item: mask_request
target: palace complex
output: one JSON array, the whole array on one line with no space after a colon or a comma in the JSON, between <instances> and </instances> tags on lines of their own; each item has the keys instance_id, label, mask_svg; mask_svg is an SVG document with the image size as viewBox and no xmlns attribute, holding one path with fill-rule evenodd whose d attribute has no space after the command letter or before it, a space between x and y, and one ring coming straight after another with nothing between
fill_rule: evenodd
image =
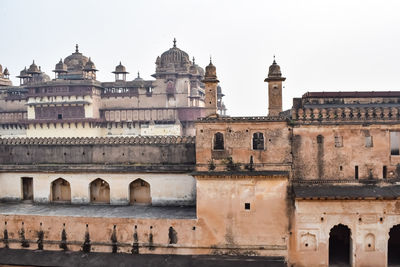
<instances>
[{"instance_id":1,"label":"palace complex","mask_svg":"<svg viewBox=\"0 0 400 267\"><path fill-rule=\"evenodd\" d=\"M275 59L267 72L268 106L264 117L226 117L215 66L210 62L205 71L188 58L175 44L156 61L155 81L134 80L126 81L126 70L122 65L116 66L116 82L102 83L95 81L96 69L92 61L77 51L58 63L55 69L56 78L52 81L34 65L20 73L21 86L11 87L6 70L2 71L1 122L4 137L0 138L0 238L2 250L15 251L22 248L31 250L72 251L115 253L178 255L211 255L228 260L235 256L243 260L230 261L232 265L254 266L251 262L272 260L280 266L397 266L400 261L400 91L350 92L308 92L294 99L291 109L282 111L282 86L285 79Z\"/></svg>"}]
</instances>

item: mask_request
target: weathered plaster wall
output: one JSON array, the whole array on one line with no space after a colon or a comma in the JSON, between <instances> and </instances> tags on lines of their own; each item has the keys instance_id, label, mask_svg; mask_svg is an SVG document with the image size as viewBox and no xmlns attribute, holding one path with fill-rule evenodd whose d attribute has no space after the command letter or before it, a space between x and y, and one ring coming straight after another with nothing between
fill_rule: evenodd
<instances>
[{"instance_id":1,"label":"weathered plaster wall","mask_svg":"<svg viewBox=\"0 0 400 267\"><path fill-rule=\"evenodd\" d=\"M289 170L291 162L291 148L290 143L291 129L285 121L275 122L262 122L241 120L237 122L229 122L219 121L215 123L198 123L196 126L196 165L198 170L207 170L212 159L216 165L216 170L225 170L226 162L227 157L232 157L233 162L242 164L242 168L250 162L250 157L253 156L255 170ZM257 131L263 133L264 139L264 149L260 150L254 150L252 146L253 136ZM224 150L213 150L214 136L218 131L224 135Z\"/></svg>"},{"instance_id":2,"label":"weathered plaster wall","mask_svg":"<svg viewBox=\"0 0 400 267\"><path fill-rule=\"evenodd\" d=\"M139 178L150 184L150 192L152 200L152 205L194 205L196 198L196 182L194 178L187 174L162 174L140 173L63 173L61 172L57 173L33 172L25 173L0 173L0 200L6 201L13 200L21 200L22 196L22 186L21 177L33 177L33 188L34 202L43 203L51 202L51 183L58 178L62 178L70 183L71 189L71 202L75 204L90 203L90 183L99 177L110 185L110 200L111 204L122 205L129 203L129 184Z\"/></svg>"},{"instance_id":3,"label":"weathered plaster wall","mask_svg":"<svg viewBox=\"0 0 400 267\"><path fill-rule=\"evenodd\" d=\"M290 262L297 266L328 266L329 260L329 237L330 231L335 225L342 224L348 226L351 231L352 249L351 247L352 261L352 266L359 267L370 267L386 266L387 262L387 247L390 229L395 225L400 224L400 202L397 200L327 200L322 201L314 200L296 200L294 223L290 244ZM371 242L367 238L367 234L372 234L375 239L375 243L368 246ZM306 242L304 238L308 238ZM308 242L308 246L304 245Z\"/></svg>"},{"instance_id":4,"label":"weathered plaster wall","mask_svg":"<svg viewBox=\"0 0 400 267\"><path fill-rule=\"evenodd\" d=\"M302 125L293 128L293 157L294 163L293 174L295 179L355 179L355 166L358 166L359 179L374 178L383 179L383 166L387 166L387 178L394 178L397 176L396 171L396 166L400 161L400 156L390 156L390 130L400 131L399 125L389 125L385 124L364 126L360 124L358 125L340 125L310 126ZM372 137L373 147L367 147L365 140L366 135ZM343 145L338 147L335 146L335 136L341 138ZM318 134L323 137L322 143L318 143L317 138Z\"/></svg>"},{"instance_id":5,"label":"weathered plaster wall","mask_svg":"<svg viewBox=\"0 0 400 267\"><path fill-rule=\"evenodd\" d=\"M263 247L271 249L270 255L287 255L288 227L287 188L287 177L270 178L272 177L253 177L249 176L241 177L212 177L214 176L203 177L197 176L197 216L199 220L210 229L210 234L208 237L210 244L220 245L227 244L232 246L239 245L246 245L254 247ZM245 203L249 203L251 209L245 210ZM252 251L248 252L258 254L257 250Z\"/></svg>"}]
</instances>

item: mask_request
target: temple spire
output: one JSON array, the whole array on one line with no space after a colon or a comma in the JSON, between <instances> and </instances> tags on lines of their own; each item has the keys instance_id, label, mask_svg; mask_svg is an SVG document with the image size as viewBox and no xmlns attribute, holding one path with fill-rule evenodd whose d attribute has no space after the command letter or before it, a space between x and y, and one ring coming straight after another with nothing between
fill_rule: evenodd
<instances>
[{"instance_id":1,"label":"temple spire","mask_svg":"<svg viewBox=\"0 0 400 267\"><path fill-rule=\"evenodd\" d=\"M76 51L74 52L79 53L78 44L76 44Z\"/></svg>"}]
</instances>

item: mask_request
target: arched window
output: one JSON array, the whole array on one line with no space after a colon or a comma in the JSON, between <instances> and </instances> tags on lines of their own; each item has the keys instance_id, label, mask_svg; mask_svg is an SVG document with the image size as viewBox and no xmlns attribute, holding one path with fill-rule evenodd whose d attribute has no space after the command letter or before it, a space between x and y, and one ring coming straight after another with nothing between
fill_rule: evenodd
<instances>
[{"instance_id":1,"label":"arched window","mask_svg":"<svg viewBox=\"0 0 400 267\"><path fill-rule=\"evenodd\" d=\"M142 205L150 205L151 203L151 197L150 184L145 181L141 179L136 179L135 181L131 182L129 186L130 196L130 204L137 205L137 204Z\"/></svg>"},{"instance_id":2,"label":"arched window","mask_svg":"<svg viewBox=\"0 0 400 267\"><path fill-rule=\"evenodd\" d=\"M257 132L253 134L253 150L264 150L264 138L263 133L259 132Z\"/></svg>"},{"instance_id":3,"label":"arched window","mask_svg":"<svg viewBox=\"0 0 400 267\"><path fill-rule=\"evenodd\" d=\"M224 150L224 137L222 133L218 132L216 134L215 132L214 138L214 142L213 149L216 150Z\"/></svg>"},{"instance_id":4,"label":"arched window","mask_svg":"<svg viewBox=\"0 0 400 267\"><path fill-rule=\"evenodd\" d=\"M63 178L59 178L55 180L51 183L52 202L70 202L71 200L71 192L70 183L64 179Z\"/></svg>"},{"instance_id":5,"label":"arched window","mask_svg":"<svg viewBox=\"0 0 400 267\"><path fill-rule=\"evenodd\" d=\"M109 184L105 181L99 178L97 178L97 179L91 182L90 185L90 201L93 203L110 203L110 189Z\"/></svg>"}]
</instances>

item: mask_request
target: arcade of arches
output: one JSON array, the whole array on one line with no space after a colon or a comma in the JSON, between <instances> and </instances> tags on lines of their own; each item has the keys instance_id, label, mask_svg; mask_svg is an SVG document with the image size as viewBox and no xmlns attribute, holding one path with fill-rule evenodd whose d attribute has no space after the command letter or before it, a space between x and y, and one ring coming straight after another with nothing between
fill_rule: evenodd
<instances>
[{"instance_id":1,"label":"arcade of arches","mask_svg":"<svg viewBox=\"0 0 400 267\"><path fill-rule=\"evenodd\" d=\"M129 184L129 203L133 205L151 205L152 200L151 197L150 184L145 181L141 179L137 179ZM90 203L100 203L105 204L110 203L110 186L104 179L98 178L93 181L89 184L90 192ZM51 183L51 202L60 202L62 203L71 202L71 187L69 182L62 178L58 178Z\"/></svg>"}]
</instances>

